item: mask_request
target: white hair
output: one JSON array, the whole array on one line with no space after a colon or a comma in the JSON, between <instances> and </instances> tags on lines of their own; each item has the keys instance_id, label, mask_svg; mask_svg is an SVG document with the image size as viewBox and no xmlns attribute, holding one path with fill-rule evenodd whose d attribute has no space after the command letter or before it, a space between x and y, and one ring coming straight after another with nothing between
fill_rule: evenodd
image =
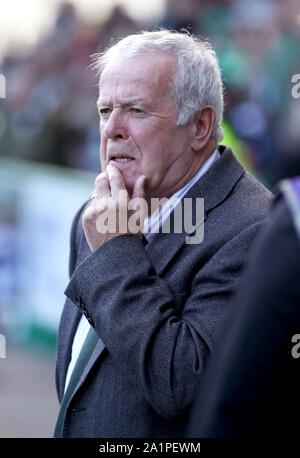
<instances>
[{"instance_id":1,"label":"white hair","mask_svg":"<svg viewBox=\"0 0 300 458\"><path fill-rule=\"evenodd\" d=\"M210 105L215 109L216 119L211 136L219 143L223 138L223 130L220 124L223 118L223 111L224 107L222 77L216 54L209 43L198 37L193 36L186 32L177 32L164 29L156 31L145 31L125 37L102 53L93 56L93 67L100 74L109 63L119 57L126 58L153 52L158 53L164 52L172 54L176 58L177 66L173 82L173 92L176 101L177 121L177 126L184 126L194 117L195 113L205 106Z\"/></svg>"}]
</instances>

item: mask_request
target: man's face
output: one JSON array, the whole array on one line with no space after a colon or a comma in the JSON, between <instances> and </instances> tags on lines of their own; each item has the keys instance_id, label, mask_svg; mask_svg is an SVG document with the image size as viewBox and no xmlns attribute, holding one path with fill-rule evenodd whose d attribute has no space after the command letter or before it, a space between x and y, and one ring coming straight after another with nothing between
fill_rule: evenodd
<instances>
[{"instance_id":1,"label":"man's face","mask_svg":"<svg viewBox=\"0 0 300 458\"><path fill-rule=\"evenodd\" d=\"M191 149L191 125L180 127L175 126L177 117L174 100L170 98L170 91L176 66L173 58L165 54L157 55L137 56L109 64L103 71L100 79L98 104L100 117L100 132L101 136L100 153L101 166L104 171L110 160L121 171L129 194L131 194L136 180L141 175L146 175L146 197L168 197L185 185L195 172L194 167L195 155Z\"/></svg>"}]
</instances>

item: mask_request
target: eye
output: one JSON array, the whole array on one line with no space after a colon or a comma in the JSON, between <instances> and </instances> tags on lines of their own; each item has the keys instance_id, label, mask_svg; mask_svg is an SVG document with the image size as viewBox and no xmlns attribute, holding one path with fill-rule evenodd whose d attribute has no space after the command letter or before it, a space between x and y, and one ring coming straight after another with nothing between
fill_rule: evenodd
<instances>
[{"instance_id":1,"label":"eye","mask_svg":"<svg viewBox=\"0 0 300 458\"><path fill-rule=\"evenodd\" d=\"M137 107L131 107L129 108L129 112L130 112L134 114L143 114L144 112L141 108Z\"/></svg>"},{"instance_id":2,"label":"eye","mask_svg":"<svg viewBox=\"0 0 300 458\"><path fill-rule=\"evenodd\" d=\"M102 107L104 108L100 108L99 111L100 117L103 119L108 119L112 110L110 109L112 108L106 107Z\"/></svg>"}]
</instances>

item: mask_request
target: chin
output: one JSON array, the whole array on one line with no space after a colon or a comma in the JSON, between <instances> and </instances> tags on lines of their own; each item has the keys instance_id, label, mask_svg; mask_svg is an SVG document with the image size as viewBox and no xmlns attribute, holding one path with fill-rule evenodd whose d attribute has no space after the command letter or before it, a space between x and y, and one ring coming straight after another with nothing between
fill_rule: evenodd
<instances>
[{"instance_id":1,"label":"chin","mask_svg":"<svg viewBox=\"0 0 300 458\"><path fill-rule=\"evenodd\" d=\"M123 177L125 185L126 188L130 196L131 197L134 187L137 177L133 176L129 173L123 173Z\"/></svg>"}]
</instances>

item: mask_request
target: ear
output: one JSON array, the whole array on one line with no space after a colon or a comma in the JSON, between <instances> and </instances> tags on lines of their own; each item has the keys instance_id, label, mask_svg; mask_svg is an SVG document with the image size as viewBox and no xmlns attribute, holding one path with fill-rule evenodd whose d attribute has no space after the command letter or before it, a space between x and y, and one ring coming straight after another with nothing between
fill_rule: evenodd
<instances>
[{"instance_id":1,"label":"ear","mask_svg":"<svg viewBox=\"0 0 300 458\"><path fill-rule=\"evenodd\" d=\"M193 128L192 132L193 134L193 138L191 146L194 151L200 150L206 146L210 139L211 134L215 123L216 117L215 110L212 106L208 105L202 109L195 114L193 121Z\"/></svg>"}]
</instances>

